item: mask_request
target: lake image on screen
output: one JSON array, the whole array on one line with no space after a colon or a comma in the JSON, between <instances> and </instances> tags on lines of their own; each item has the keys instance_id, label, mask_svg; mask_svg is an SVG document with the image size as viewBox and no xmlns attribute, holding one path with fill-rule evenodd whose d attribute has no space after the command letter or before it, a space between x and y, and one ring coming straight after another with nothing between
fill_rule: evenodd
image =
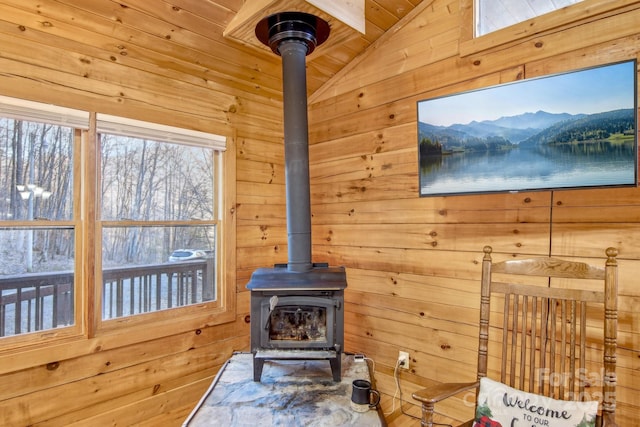
<instances>
[{"instance_id":1,"label":"lake image on screen","mask_svg":"<svg viewBox=\"0 0 640 427\"><path fill-rule=\"evenodd\" d=\"M418 102L418 124L420 192L422 196L453 194L534 190L549 189L635 185L637 160L635 90L635 60L586 70L520 82Z\"/></svg>"}]
</instances>

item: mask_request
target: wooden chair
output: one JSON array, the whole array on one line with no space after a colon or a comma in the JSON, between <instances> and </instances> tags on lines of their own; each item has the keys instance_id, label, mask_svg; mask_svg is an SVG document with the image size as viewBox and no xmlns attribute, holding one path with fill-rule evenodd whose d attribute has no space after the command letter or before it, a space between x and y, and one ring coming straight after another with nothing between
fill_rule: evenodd
<instances>
[{"instance_id":1,"label":"wooden chair","mask_svg":"<svg viewBox=\"0 0 640 427\"><path fill-rule=\"evenodd\" d=\"M617 248L606 249L605 268L550 257L509 260L492 264L491 246L485 246L482 269L477 381L468 383L440 384L415 392L412 397L422 403L422 427L432 427L435 404L448 397L478 387L480 378L487 376L517 389L563 400L581 400L594 395L600 402L596 426L615 427L616 387L617 303ZM501 280L509 278L509 282L493 280L498 273ZM587 280L578 286L573 279ZM543 276L535 279L521 276ZM463 426L474 425L471 420Z\"/></svg>"}]
</instances>

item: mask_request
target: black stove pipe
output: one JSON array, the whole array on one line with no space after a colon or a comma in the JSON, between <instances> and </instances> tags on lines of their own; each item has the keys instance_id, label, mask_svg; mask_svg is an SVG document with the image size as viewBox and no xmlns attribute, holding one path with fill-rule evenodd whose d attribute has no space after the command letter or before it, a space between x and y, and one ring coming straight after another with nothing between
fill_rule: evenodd
<instances>
[{"instance_id":1,"label":"black stove pipe","mask_svg":"<svg viewBox=\"0 0 640 427\"><path fill-rule=\"evenodd\" d=\"M308 133L306 70L305 57L329 37L329 26L325 21L312 15L299 12L283 12L265 18L256 26L256 34L259 40L271 48L273 52L282 56L284 120L285 169L288 245L288 260L287 269L292 272L307 272L313 269L312 257Z\"/></svg>"}]
</instances>

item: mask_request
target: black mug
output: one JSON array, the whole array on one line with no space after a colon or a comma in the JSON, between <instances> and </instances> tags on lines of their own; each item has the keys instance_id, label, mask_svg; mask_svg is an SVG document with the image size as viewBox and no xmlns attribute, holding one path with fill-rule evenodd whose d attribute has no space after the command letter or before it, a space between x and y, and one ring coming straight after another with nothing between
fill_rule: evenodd
<instances>
[{"instance_id":1,"label":"black mug","mask_svg":"<svg viewBox=\"0 0 640 427\"><path fill-rule=\"evenodd\" d=\"M361 412L365 412L377 406L380 400L380 395L378 391L371 388L371 384L369 381L362 379L353 380L352 387L353 387L351 401L351 407L354 411Z\"/></svg>"}]
</instances>

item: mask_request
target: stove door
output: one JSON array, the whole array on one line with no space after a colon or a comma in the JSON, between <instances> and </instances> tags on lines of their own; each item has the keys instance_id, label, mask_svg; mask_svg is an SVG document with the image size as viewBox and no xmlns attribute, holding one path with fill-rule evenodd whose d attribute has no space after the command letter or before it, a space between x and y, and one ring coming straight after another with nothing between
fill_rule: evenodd
<instances>
[{"instance_id":1,"label":"stove door","mask_svg":"<svg viewBox=\"0 0 640 427\"><path fill-rule=\"evenodd\" d=\"M273 307L268 297L261 301L261 321L260 346L265 349L334 349L335 340L335 318L336 302L334 298L313 296L287 296L278 298L277 304Z\"/></svg>"}]
</instances>

